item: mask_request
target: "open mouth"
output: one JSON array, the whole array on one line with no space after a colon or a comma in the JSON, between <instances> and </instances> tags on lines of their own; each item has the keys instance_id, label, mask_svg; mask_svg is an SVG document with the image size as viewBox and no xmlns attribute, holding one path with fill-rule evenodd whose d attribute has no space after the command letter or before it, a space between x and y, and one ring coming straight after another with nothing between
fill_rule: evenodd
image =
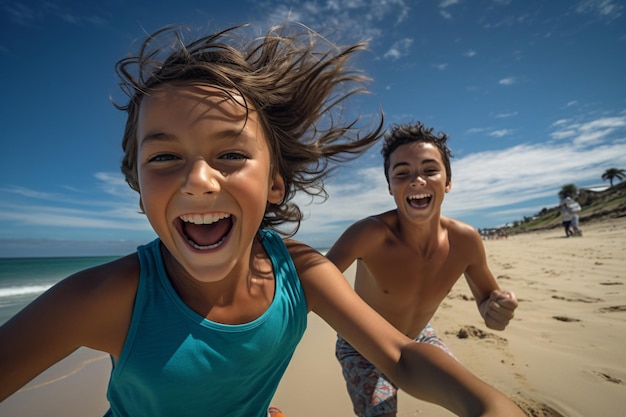
<instances>
[{"instance_id":1,"label":"open mouth","mask_svg":"<svg viewBox=\"0 0 626 417\"><path fill-rule=\"evenodd\" d=\"M178 218L182 221L182 232L185 237L191 246L199 250L207 250L219 247L224 241L228 235L232 227L232 218L230 214L226 213L211 213L209 214L193 214L183 215Z\"/></svg>"},{"instance_id":2,"label":"open mouth","mask_svg":"<svg viewBox=\"0 0 626 417\"><path fill-rule=\"evenodd\" d=\"M415 194L417 195L412 195L408 197L407 196L407 201L410 206L416 208L424 208L428 206L432 198L432 195L428 194Z\"/></svg>"}]
</instances>

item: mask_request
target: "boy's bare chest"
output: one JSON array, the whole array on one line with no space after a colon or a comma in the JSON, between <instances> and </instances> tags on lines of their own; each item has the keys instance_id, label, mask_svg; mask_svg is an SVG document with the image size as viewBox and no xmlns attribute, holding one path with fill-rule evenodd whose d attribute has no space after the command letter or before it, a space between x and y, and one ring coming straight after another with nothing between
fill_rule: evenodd
<instances>
[{"instance_id":1,"label":"boy's bare chest","mask_svg":"<svg viewBox=\"0 0 626 417\"><path fill-rule=\"evenodd\" d=\"M376 291L382 297L387 297L389 301L393 300L399 304L419 302L426 305L431 304L439 304L462 275L467 267L467 260L451 251L447 251L437 254L429 259L425 259L407 252L397 251L389 251L383 256L378 256L374 259L368 259L359 272L357 279L360 285L367 285L372 297Z\"/></svg>"}]
</instances>

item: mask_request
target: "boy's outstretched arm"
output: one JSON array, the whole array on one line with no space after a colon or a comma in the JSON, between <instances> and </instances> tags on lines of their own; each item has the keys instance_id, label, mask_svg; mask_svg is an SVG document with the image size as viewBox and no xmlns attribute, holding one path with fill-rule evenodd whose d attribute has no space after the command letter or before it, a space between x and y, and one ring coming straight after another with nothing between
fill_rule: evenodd
<instances>
[{"instance_id":1,"label":"boy's outstretched arm","mask_svg":"<svg viewBox=\"0 0 626 417\"><path fill-rule=\"evenodd\" d=\"M490 416L525 417L522 411L502 393L480 380L453 358L436 347L414 342L396 329L370 307L357 295L334 265L316 252L304 245L292 242L289 247L305 291L309 308L326 321L354 347L393 380L399 387L412 396L443 406L460 416Z\"/></svg>"},{"instance_id":2,"label":"boy's outstretched arm","mask_svg":"<svg viewBox=\"0 0 626 417\"><path fill-rule=\"evenodd\" d=\"M484 246L480 235L472 228L468 228L463 243L463 250L469 255L469 263L464 274L476 301L478 309L488 328L496 330L504 330L514 316L514 312L518 305L517 298L513 292L500 289L495 279L488 266Z\"/></svg>"}]
</instances>

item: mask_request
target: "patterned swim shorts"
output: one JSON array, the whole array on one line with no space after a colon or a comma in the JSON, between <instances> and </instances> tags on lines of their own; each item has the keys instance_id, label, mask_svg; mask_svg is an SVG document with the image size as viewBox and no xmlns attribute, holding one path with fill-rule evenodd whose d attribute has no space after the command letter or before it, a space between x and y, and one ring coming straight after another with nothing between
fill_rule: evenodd
<instances>
[{"instance_id":1,"label":"patterned swim shorts","mask_svg":"<svg viewBox=\"0 0 626 417\"><path fill-rule=\"evenodd\" d=\"M357 351L344 339L339 334L336 345L336 356L342 367L342 371L353 406L355 414L360 417L373 417L388 413L397 413L397 387L380 371ZM436 334L429 323L422 331L415 340L416 342L432 344L440 348L452 356L451 352L444 343Z\"/></svg>"}]
</instances>

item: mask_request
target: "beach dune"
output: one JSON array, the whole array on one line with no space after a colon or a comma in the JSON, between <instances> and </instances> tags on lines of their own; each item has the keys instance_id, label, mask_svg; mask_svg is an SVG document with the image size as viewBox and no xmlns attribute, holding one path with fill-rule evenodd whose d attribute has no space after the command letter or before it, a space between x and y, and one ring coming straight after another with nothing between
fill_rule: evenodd
<instances>
[{"instance_id":1,"label":"beach dune","mask_svg":"<svg viewBox=\"0 0 626 417\"><path fill-rule=\"evenodd\" d=\"M437 312L432 324L460 361L477 375L510 396L532 417L622 417L626 403L626 246L626 217L582 224L584 238L565 238L562 229L516 235L506 239L485 241L489 264L501 287L514 291L520 301L516 316L504 332L487 329L480 317L470 291L463 278L459 280ZM106 386L111 366L107 355L86 349L81 349L37 378L16 394L0 404L0 415L9 417L36 416L100 416L107 409ZM272 401L290 417L353 416L339 366L334 357L335 332L315 315L311 313L307 331ZM444 417L453 415L443 408L414 399L401 392L399 397L400 417L418 416ZM353 267L344 274L351 281L355 272Z\"/></svg>"}]
</instances>

